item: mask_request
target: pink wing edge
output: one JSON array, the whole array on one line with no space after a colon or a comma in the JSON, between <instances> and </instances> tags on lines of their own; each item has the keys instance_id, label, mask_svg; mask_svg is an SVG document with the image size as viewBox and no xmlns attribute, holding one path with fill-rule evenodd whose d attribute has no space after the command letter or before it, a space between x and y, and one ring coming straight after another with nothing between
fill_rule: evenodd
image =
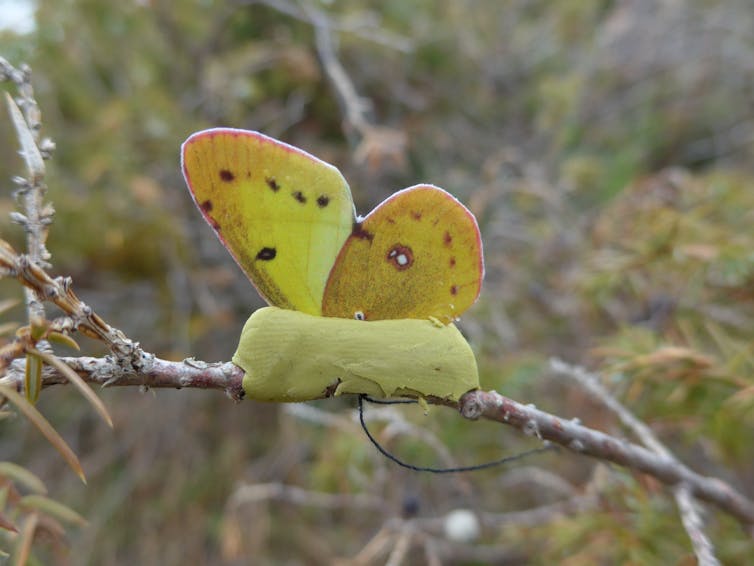
<instances>
[{"instance_id":1,"label":"pink wing edge","mask_svg":"<svg viewBox=\"0 0 754 566\"><path fill-rule=\"evenodd\" d=\"M195 132L186 139L181 146L181 164L184 175L188 181L184 163L184 158L186 147L195 141L206 138L212 138L221 135L229 135L235 137L246 137L255 139L276 146L285 151L297 154L335 170L340 174L340 171L333 165L324 161L302 149L271 137L257 131L225 127L216 127Z\"/></svg>"}]
</instances>

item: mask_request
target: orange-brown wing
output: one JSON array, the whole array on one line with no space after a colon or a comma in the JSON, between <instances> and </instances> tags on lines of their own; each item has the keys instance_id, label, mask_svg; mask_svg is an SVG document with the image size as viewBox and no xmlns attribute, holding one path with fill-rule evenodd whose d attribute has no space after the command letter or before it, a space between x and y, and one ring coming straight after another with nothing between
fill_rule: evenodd
<instances>
[{"instance_id":1,"label":"orange-brown wing","mask_svg":"<svg viewBox=\"0 0 754 566\"><path fill-rule=\"evenodd\" d=\"M450 194L439 188L429 185L418 185L399 192L384 201L361 222L357 224L339 254L325 288L322 309L323 315L370 320L435 317L445 324L455 319L474 303L480 292L484 271L481 239L477 223L472 213Z\"/></svg>"}]
</instances>

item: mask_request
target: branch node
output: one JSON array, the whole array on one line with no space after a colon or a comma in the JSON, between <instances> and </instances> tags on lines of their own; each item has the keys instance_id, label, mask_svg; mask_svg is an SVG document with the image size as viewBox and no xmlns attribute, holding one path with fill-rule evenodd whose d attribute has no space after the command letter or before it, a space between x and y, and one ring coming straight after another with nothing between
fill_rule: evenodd
<instances>
[{"instance_id":1,"label":"branch node","mask_svg":"<svg viewBox=\"0 0 754 566\"><path fill-rule=\"evenodd\" d=\"M29 222L27 216L19 212L11 211L9 214L11 221L16 224L20 225L25 229L23 230L28 230L28 226Z\"/></svg>"},{"instance_id":2,"label":"branch node","mask_svg":"<svg viewBox=\"0 0 754 566\"><path fill-rule=\"evenodd\" d=\"M44 160L45 159L49 159L56 148L55 142L50 138L43 138L39 144L39 150Z\"/></svg>"},{"instance_id":3,"label":"branch node","mask_svg":"<svg viewBox=\"0 0 754 566\"><path fill-rule=\"evenodd\" d=\"M56 283L61 287L64 293L68 293L72 286L73 282L72 278L69 276L61 277L63 276L55 278Z\"/></svg>"},{"instance_id":4,"label":"branch node","mask_svg":"<svg viewBox=\"0 0 754 566\"><path fill-rule=\"evenodd\" d=\"M483 411L483 407L477 398L475 391L464 394L459 401L459 410L463 417L470 420L478 420L482 415Z\"/></svg>"},{"instance_id":5,"label":"branch node","mask_svg":"<svg viewBox=\"0 0 754 566\"><path fill-rule=\"evenodd\" d=\"M542 437L537 421L533 419L531 419L524 424L522 431L525 435L530 436L534 436L542 440ZM532 405L527 405L530 407Z\"/></svg>"}]
</instances>

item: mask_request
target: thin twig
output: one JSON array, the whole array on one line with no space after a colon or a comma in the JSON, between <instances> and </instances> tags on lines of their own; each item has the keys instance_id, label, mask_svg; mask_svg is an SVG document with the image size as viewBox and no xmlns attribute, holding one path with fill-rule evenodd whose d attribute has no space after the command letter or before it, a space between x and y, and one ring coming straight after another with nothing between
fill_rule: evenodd
<instances>
[{"instance_id":1,"label":"thin twig","mask_svg":"<svg viewBox=\"0 0 754 566\"><path fill-rule=\"evenodd\" d=\"M559 359L550 359L550 366L556 372L569 377L574 380L590 394L613 412L627 428L633 432L647 448L680 466L684 465L662 443L654 434L650 427L641 421L601 385L597 376L580 367L569 364ZM719 562L715 556L713 544L703 531L703 522L698 505L687 485L681 483L672 490L680 513L683 525L688 535L700 566L718 566Z\"/></svg>"},{"instance_id":2,"label":"thin twig","mask_svg":"<svg viewBox=\"0 0 754 566\"><path fill-rule=\"evenodd\" d=\"M498 529L505 525L513 525L519 527L537 527L563 517L570 517L598 507L600 500L599 494L588 493L579 495L557 502L519 511L513 511L502 513L479 512L479 518L485 526Z\"/></svg>"},{"instance_id":3,"label":"thin twig","mask_svg":"<svg viewBox=\"0 0 754 566\"><path fill-rule=\"evenodd\" d=\"M718 566L720 563L715 554L714 547L704 531L703 521L698 507L698 503L689 490L684 484L674 489L674 495L679 509L682 522L685 529L691 541L699 566Z\"/></svg>"},{"instance_id":4,"label":"thin twig","mask_svg":"<svg viewBox=\"0 0 754 566\"><path fill-rule=\"evenodd\" d=\"M18 177L14 179L19 187L16 194L22 206L22 212L12 213L12 219L23 227L26 233L28 254L33 261L44 267L49 267L50 254L46 247L47 234L54 212L53 206L44 202L46 190L44 158L49 157L55 144L47 138L40 141L41 113L34 97L31 81L31 70L27 65L17 70L4 59L0 57L0 79L15 83L19 94L18 103L6 93L7 106L16 130L20 146L20 153L26 165L27 178ZM26 288L26 295L28 321L43 319L45 314L43 305L32 289Z\"/></svg>"},{"instance_id":5,"label":"thin twig","mask_svg":"<svg viewBox=\"0 0 754 566\"><path fill-rule=\"evenodd\" d=\"M297 486L278 483L257 484L243 485L236 489L229 499L229 506L233 508L252 503L268 500L285 501L296 505L314 507L331 510L336 509L358 509L372 511L384 511L386 506L385 500L379 497L362 493L351 494L343 493L330 493L307 490Z\"/></svg>"},{"instance_id":6,"label":"thin twig","mask_svg":"<svg viewBox=\"0 0 754 566\"><path fill-rule=\"evenodd\" d=\"M149 364L151 355L145 353L136 342L129 339L119 330L110 326L89 307L76 296L72 289L72 282L70 278L53 278L36 262L30 256L18 254L5 242L0 239L0 277L15 277L26 287L31 289L37 298L51 301L69 316L70 320L63 319L61 322L69 329L77 329L88 336L103 341L123 364L132 366L134 371L145 369Z\"/></svg>"},{"instance_id":7,"label":"thin twig","mask_svg":"<svg viewBox=\"0 0 754 566\"><path fill-rule=\"evenodd\" d=\"M33 93L33 89L31 81L31 70L28 65L23 64L17 69L12 66L5 58L0 57L0 81L9 81L15 84L17 88L25 120L31 131L35 143L39 142L39 133L41 129L41 113ZM45 158L49 156L45 154Z\"/></svg>"},{"instance_id":8,"label":"thin twig","mask_svg":"<svg viewBox=\"0 0 754 566\"><path fill-rule=\"evenodd\" d=\"M180 361L163 360L150 354L143 354L150 357L150 364L137 372L133 367L124 366L121 361L110 357L103 358L83 357L59 357L60 361L68 366L87 382L103 386L134 386L148 388L164 388L177 389L190 388L223 390L232 399L238 401L244 398L242 383L244 372L232 362L218 363L209 363L191 359ZM4 377L0 378L0 385L15 387L18 391L22 387L25 370L25 360L17 359L9 367ZM69 383L68 379L53 367L45 366L42 377L44 387Z\"/></svg>"},{"instance_id":9,"label":"thin twig","mask_svg":"<svg viewBox=\"0 0 754 566\"><path fill-rule=\"evenodd\" d=\"M409 520L403 522L403 528L395 534L395 539L392 549L385 566L399 566L404 563L406 556L411 548L416 533L415 528L411 521Z\"/></svg>"},{"instance_id":10,"label":"thin twig","mask_svg":"<svg viewBox=\"0 0 754 566\"><path fill-rule=\"evenodd\" d=\"M544 412L531 405L524 405L493 391L473 391L466 394L456 403L435 399L434 403L457 407L463 416L470 419L485 418L511 426L533 436L559 444L576 453L590 456L649 474L667 485L676 486L684 484L695 497L714 504L737 518L750 528L754 523L754 503L722 480L697 474L683 464L642 447L581 425L577 422Z\"/></svg>"},{"instance_id":11,"label":"thin twig","mask_svg":"<svg viewBox=\"0 0 754 566\"><path fill-rule=\"evenodd\" d=\"M383 554L385 549L391 542L393 538L393 523L401 521L398 519L388 519L377 532L358 553L346 563L354 565L364 565L374 563L377 558Z\"/></svg>"},{"instance_id":12,"label":"thin twig","mask_svg":"<svg viewBox=\"0 0 754 566\"><path fill-rule=\"evenodd\" d=\"M299 4L313 26L315 33L315 45L320 62L332 86L344 116L345 132L357 146L353 155L357 162L380 163L385 157L397 163L402 162L407 142L407 138L404 132L394 128L375 125L367 116L372 108L371 100L359 94L345 69L337 57L335 41L333 34L333 25L325 13L304 0L300 0Z\"/></svg>"},{"instance_id":13,"label":"thin twig","mask_svg":"<svg viewBox=\"0 0 754 566\"><path fill-rule=\"evenodd\" d=\"M415 49L412 40L382 29L374 24L375 17L364 21L360 26L358 21L344 19L331 21L331 27L338 32L349 33L382 46L404 53L410 53ZM293 2L286 0L239 0L238 4L244 5L261 4L273 9L294 19L311 24L312 22L306 11ZM309 9L322 13L316 7L310 6Z\"/></svg>"},{"instance_id":14,"label":"thin twig","mask_svg":"<svg viewBox=\"0 0 754 566\"><path fill-rule=\"evenodd\" d=\"M331 25L329 20L324 13L311 7L308 3L302 3L302 7L308 16L314 27L316 48L324 69L333 86L343 110L346 121L355 131L362 135L371 127L366 115L371 107L370 101L360 96L350 78L341 64L337 57L333 39Z\"/></svg>"}]
</instances>

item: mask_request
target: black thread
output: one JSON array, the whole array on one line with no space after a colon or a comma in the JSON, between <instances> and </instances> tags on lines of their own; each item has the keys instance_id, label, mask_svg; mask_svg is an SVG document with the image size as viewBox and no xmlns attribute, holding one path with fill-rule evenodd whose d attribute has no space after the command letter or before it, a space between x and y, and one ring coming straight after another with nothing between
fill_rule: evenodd
<instances>
[{"instance_id":1,"label":"black thread","mask_svg":"<svg viewBox=\"0 0 754 566\"><path fill-rule=\"evenodd\" d=\"M401 404L412 404L418 402L414 400L380 400L374 399L366 395L362 394L358 397L359 420L362 428L370 441L381 454L393 462L400 466L414 471L434 473L437 474L467 472L486 469L525 458L529 456L553 450L557 447L552 445L548 445L496 460L476 465L447 468L441 468L418 466L406 463L395 456L382 447L367 428L364 418L363 400L366 400L372 403L384 405Z\"/></svg>"},{"instance_id":2,"label":"black thread","mask_svg":"<svg viewBox=\"0 0 754 566\"><path fill-rule=\"evenodd\" d=\"M363 399L373 404L384 405L407 404L417 404L419 401L412 399L402 399L398 400L392 399L388 399L384 400L380 399L376 399L364 394L362 394Z\"/></svg>"}]
</instances>

